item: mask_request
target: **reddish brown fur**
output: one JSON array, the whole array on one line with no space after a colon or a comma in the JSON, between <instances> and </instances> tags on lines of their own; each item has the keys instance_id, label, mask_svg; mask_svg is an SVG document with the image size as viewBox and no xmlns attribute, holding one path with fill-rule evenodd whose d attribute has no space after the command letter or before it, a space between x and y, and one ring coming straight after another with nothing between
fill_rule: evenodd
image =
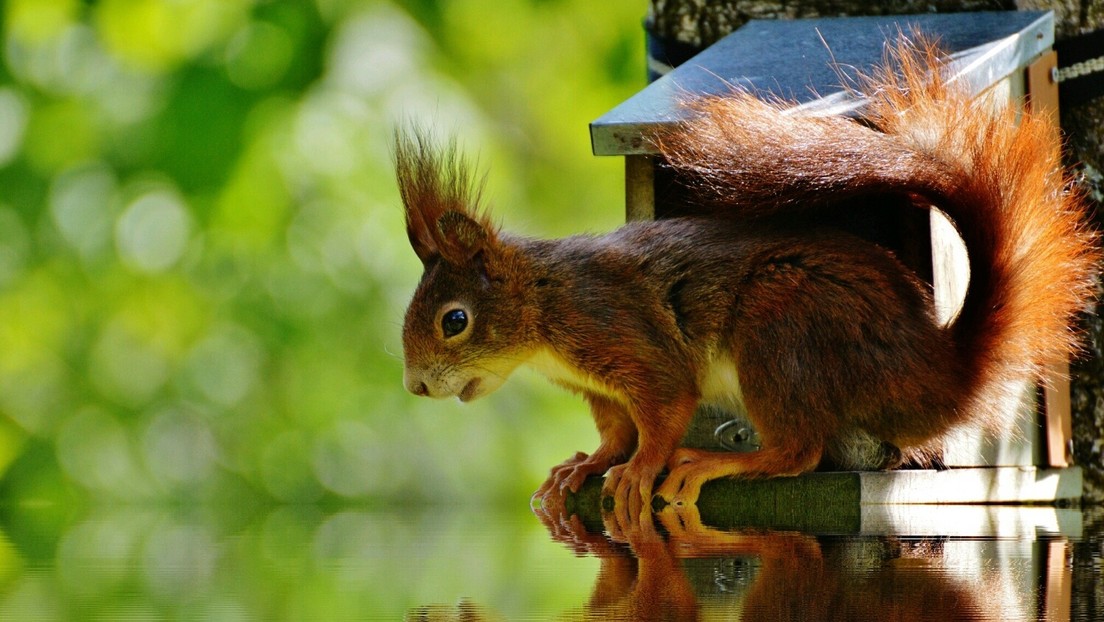
<instances>
[{"instance_id":1,"label":"reddish brown fur","mask_svg":"<svg viewBox=\"0 0 1104 622\"><path fill-rule=\"evenodd\" d=\"M421 136L398 139L397 170L412 244L427 267L403 326L408 388L418 393L470 399L495 389L516 365L527 362L588 399L602 438L598 452L578 455L556 468L536 496L557 503L564 489L575 490L587 476L608 471L607 487L622 503L647 500L656 476L667 463L672 472L658 493L669 500L692 502L704 480L730 475L769 476L807 472L857 434L893 444L910 456L921 455L957 424L999 425L995 404L1012 381L1037 378L1045 365L1075 350L1071 319L1088 301L1097 259L1094 236L1085 228L1083 203L1059 165L1060 140L1051 120L1026 114L1016 126L1013 111L999 111L930 75L939 62L935 52L903 44L895 57L903 78L888 70L867 84L869 127L844 118L801 115L742 93L690 102L693 118L655 139L663 155L695 190L708 215L630 224L605 236L543 241L511 237L494 229L474 206L469 183L452 150L438 156ZM970 253L971 281L962 312L948 328L937 324L926 287L889 253L874 244L822 225L795 224L793 216L845 199L883 200L909 196L918 207L936 206L955 220ZM700 400L741 399L764 442L760 452L731 455L675 449ZM453 339L441 334L441 313L458 306L474 315L471 327ZM740 386L723 385L736 372Z\"/></svg>"}]
</instances>

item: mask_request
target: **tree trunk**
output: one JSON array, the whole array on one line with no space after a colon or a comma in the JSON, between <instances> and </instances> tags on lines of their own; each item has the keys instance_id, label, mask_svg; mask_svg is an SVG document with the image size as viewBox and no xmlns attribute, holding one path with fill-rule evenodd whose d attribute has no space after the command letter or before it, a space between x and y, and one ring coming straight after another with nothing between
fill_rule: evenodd
<instances>
[{"instance_id":1,"label":"tree trunk","mask_svg":"<svg viewBox=\"0 0 1104 622\"><path fill-rule=\"evenodd\" d=\"M1056 36L1059 41L1082 33L1104 28L1104 0L891 0L875 6L858 0L651 0L649 24L655 36L699 47L705 47L752 19L827 17L849 15L876 15L1018 9L1053 10L1056 18ZM1099 304L1085 319L1088 346L1084 355L1074 362L1072 371L1073 453L1075 462L1082 467L1085 478L1085 502L1097 504L1104 503L1104 322ZM1061 105L1061 124L1067 136L1070 162L1076 166L1085 188L1095 203L1097 226L1104 229L1104 98L1075 106Z\"/></svg>"}]
</instances>

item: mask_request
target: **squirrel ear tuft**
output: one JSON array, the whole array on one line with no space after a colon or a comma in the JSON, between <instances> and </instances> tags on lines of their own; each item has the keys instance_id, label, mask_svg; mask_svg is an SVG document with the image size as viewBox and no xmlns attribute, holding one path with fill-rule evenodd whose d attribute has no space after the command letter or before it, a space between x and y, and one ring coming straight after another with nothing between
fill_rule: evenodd
<instances>
[{"instance_id":1,"label":"squirrel ear tuft","mask_svg":"<svg viewBox=\"0 0 1104 622\"><path fill-rule=\"evenodd\" d=\"M453 263L465 263L485 249L491 235L484 225L464 213L450 209L439 217L436 224L438 232L440 253L444 259Z\"/></svg>"},{"instance_id":2,"label":"squirrel ear tuft","mask_svg":"<svg viewBox=\"0 0 1104 622\"><path fill-rule=\"evenodd\" d=\"M407 128L398 128L395 133L394 156L397 181L404 208L408 236L412 247L423 263L427 265L437 257L459 263L468 261L494 239L495 231L480 206L483 181L472 178L468 164L458 153L455 139L442 146L435 143L426 129L413 125Z\"/></svg>"}]
</instances>

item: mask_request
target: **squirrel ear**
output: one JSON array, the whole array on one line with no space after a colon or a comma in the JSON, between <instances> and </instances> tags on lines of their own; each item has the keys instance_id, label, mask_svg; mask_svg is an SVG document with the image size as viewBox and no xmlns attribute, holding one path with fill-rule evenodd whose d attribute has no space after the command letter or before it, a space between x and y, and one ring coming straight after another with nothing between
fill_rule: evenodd
<instances>
[{"instance_id":1,"label":"squirrel ear","mask_svg":"<svg viewBox=\"0 0 1104 622\"><path fill-rule=\"evenodd\" d=\"M490 232L481 224L464 213L454 210L449 210L440 216L436 223L439 236L439 245L440 254L447 260L454 263L462 263L466 262L484 250L491 236Z\"/></svg>"},{"instance_id":2,"label":"squirrel ear","mask_svg":"<svg viewBox=\"0 0 1104 622\"><path fill-rule=\"evenodd\" d=\"M432 231L425 227L425 223L422 219L414 220L408 217L407 228L408 237L412 248L423 264L428 264L433 257L439 254L437 243Z\"/></svg>"}]
</instances>

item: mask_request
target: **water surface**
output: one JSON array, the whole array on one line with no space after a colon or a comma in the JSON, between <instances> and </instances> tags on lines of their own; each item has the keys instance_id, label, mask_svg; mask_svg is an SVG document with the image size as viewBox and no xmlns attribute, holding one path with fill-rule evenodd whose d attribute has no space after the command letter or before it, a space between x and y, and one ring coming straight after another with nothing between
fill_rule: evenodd
<instances>
[{"instance_id":1,"label":"water surface","mask_svg":"<svg viewBox=\"0 0 1104 622\"><path fill-rule=\"evenodd\" d=\"M522 502L516 507L442 506L408 508L290 506L246 509L233 507L98 507L63 513L54 508L4 508L0 543L0 620L989 620L1098 620L1101 614L1101 522L1079 511L1043 509L939 510L958 526L943 534L825 534L741 528L715 529L699 522L693 512L662 512L652 521L608 514L598 531L573 516L532 514ZM974 519L998 529L974 536L964 534Z\"/></svg>"}]
</instances>

